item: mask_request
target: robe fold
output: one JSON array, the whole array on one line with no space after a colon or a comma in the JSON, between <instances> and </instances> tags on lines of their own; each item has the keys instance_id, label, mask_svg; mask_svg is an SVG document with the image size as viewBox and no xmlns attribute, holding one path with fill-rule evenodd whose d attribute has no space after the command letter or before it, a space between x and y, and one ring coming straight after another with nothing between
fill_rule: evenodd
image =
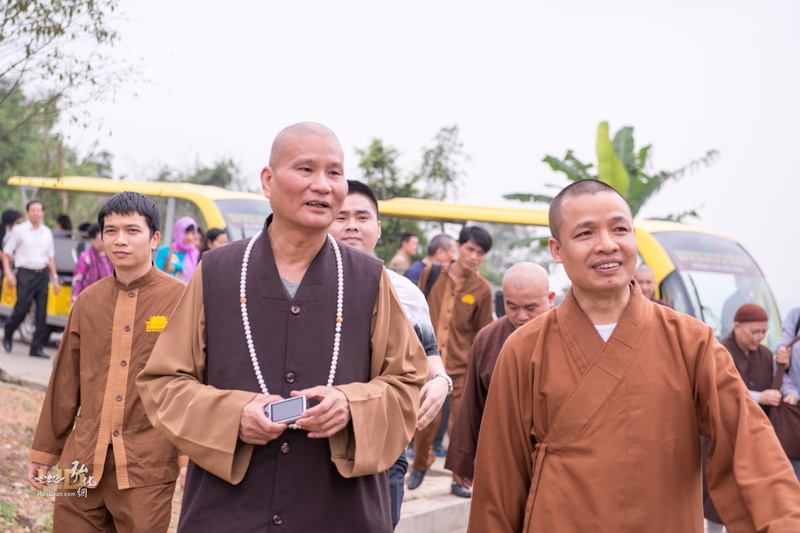
<instances>
[{"instance_id":1,"label":"robe fold","mask_svg":"<svg viewBox=\"0 0 800 533\"><path fill-rule=\"evenodd\" d=\"M508 317L504 316L481 329L476 337L469 356L462 399L447 452L445 467L457 475L469 478L474 478L474 463L479 433L489 387L496 362L505 341L515 329Z\"/></svg>"},{"instance_id":2,"label":"robe fold","mask_svg":"<svg viewBox=\"0 0 800 533\"><path fill-rule=\"evenodd\" d=\"M242 408L260 391L246 345L239 303L239 276L247 239L206 253L168 327L164 330L138 383L152 423L191 458L179 531L333 531L391 531L386 470L392 465L413 434L418 404L418 393L426 374L426 356L379 261L340 243L345 287L341 344L334 385L348 397L351 421L343 430L328 439L310 439L305 431L287 429L280 437L262 446L247 445L237 438ZM310 265L293 299L289 297L279 276L266 229L253 248L249 262L246 295L252 335L261 370L270 393L289 398L289 392L326 384L331 362L336 312L336 263L332 248L327 241Z\"/></svg>"},{"instance_id":3,"label":"robe fold","mask_svg":"<svg viewBox=\"0 0 800 533\"><path fill-rule=\"evenodd\" d=\"M712 329L693 318L646 300L632 283L630 301L606 344L570 292L560 306L515 331L506 342L495 367L480 434L469 526L470 532L631 532L650 531L703 533L699 434L708 435L712 441L708 461L709 487L722 517L732 532L765 531L787 533L800 531L800 487L763 411L752 399L724 347L715 340Z\"/></svg>"}]
</instances>

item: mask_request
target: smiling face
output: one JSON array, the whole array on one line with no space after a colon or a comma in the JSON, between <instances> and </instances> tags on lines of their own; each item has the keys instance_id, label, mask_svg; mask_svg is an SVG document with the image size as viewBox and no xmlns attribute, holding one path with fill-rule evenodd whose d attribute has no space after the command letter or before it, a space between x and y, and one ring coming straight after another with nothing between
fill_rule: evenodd
<instances>
[{"instance_id":1,"label":"smiling face","mask_svg":"<svg viewBox=\"0 0 800 533\"><path fill-rule=\"evenodd\" d=\"M286 133L276 141L280 146L274 147L269 166L262 169L261 180L265 196L269 199L274 213L274 222L313 232L326 231L339 212L348 190L343 168L343 155L340 144L334 136L307 130Z\"/></svg>"},{"instance_id":2,"label":"smiling face","mask_svg":"<svg viewBox=\"0 0 800 533\"><path fill-rule=\"evenodd\" d=\"M752 322L734 322L734 338L736 343L745 354L757 350L759 345L767 335L768 331L768 321L756 321Z\"/></svg>"},{"instance_id":3,"label":"smiling face","mask_svg":"<svg viewBox=\"0 0 800 533\"><path fill-rule=\"evenodd\" d=\"M615 193L600 192L595 194L583 194L566 198L561 207L560 242L552 237L549 242L550 251L556 262L563 264L576 294L594 295L603 297L626 290L635 270L637 261L637 248L630 209L623 199Z\"/></svg>"},{"instance_id":4,"label":"smiling face","mask_svg":"<svg viewBox=\"0 0 800 533\"><path fill-rule=\"evenodd\" d=\"M381 225L377 217L371 201L365 196L361 194L349 194L346 198L338 215L329 230L330 234L341 241L367 253L372 253L381 235Z\"/></svg>"},{"instance_id":5,"label":"smiling face","mask_svg":"<svg viewBox=\"0 0 800 533\"><path fill-rule=\"evenodd\" d=\"M102 232L102 237L107 255L114 266L117 278L124 283L129 283L143 276L150 270L152 262L152 252L157 245L161 234L157 232L151 237L147 221L143 215L136 213L125 215L111 213L104 217Z\"/></svg>"}]
</instances>

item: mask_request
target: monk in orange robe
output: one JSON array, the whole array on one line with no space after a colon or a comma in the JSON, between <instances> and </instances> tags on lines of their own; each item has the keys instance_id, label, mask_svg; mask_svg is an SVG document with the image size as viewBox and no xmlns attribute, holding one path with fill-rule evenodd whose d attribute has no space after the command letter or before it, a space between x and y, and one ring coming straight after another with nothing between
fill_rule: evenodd
<instances>
[{"instance_id":1,"label":"monk in orange robe","mask_svg":"<svg viewBox=\"0 0 800 533\"><path fill-rule=\"evenodd\" d=\"M491 383L478 444L469 532L636 532L645 531L703 533L699 435L707 435L711 441L708 462L709 489L721 516L731 532L800 532L800 486L767 418L745 387L726 349L717 342L711 328L691 317L647 300L632 278L638 257L630 208L615 190L596 180L584 180L566 187L554 200L550 209L550 251L573 282L569 293L559 306L512 333L500 354Z\"/></svg>"}]
</instances>

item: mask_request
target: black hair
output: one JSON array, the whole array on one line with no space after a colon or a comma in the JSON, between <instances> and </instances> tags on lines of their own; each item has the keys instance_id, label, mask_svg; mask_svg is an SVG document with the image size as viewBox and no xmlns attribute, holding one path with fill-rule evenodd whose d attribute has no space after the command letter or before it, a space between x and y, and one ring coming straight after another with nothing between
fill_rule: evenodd
<instances>
[{"instance_id":1,"label":"black hair","mask_svg":"<svg viewBox=\"0 0 800 533\"><path fill-rule=\"evenodd\" d=\"M83 232L87 232L87 231L92 224L92 223L87 221L82 223L78 226L78 231Z\"/></svg>"},{"instance_id":2,"label":"black hair","mask_svg":"<svg viewBox=\"0 0 800 533\"><path fill-rule=\"evenodd\" d=\"M208 230L205 236L204 243L203 247L201 251L202 252L208 251L210 249L209 244L213 242L220 236L223 234L228 234L226 230L218 228L212 228Z\"/></svg>"},{"instance_id":3,"label":"black hair","mask_svg":"<svg viewBox=\"0 0 800 533\"><path fill-rule=\"evenodd\" d=\"M6 226L10 224L15 223L20 217L21 219L21 214L17 211L12 209L8 209L2 213L2 223L0 226L0 244L4 240L6 233Z\"/></svg>"},{"instance_id":4,"label":"black hair","mask_svg":"<svg viewBox=\"0 0 800 533\"><path fill-rule=\"evenodd\" d=\"M443 249L449 250L454 239L449 235L443 233L437 235L432 238L428 245L427 252L427 256L434 256L438 250Z\"/></svg>"},{"instance_id":5,"label":"black hair","mask_svg":"<svg viewBox=\"0 0 800 533\"><path fill-rule=\"evenodd\" d=\"M418 236L414 233L410 232L406 232L401 235L401 243L403 243L408 242L412 237L416 237Z\"/></svg>"},{"instance_id":6,"label":"black hair","mask_svg":"<svg viewBox=\"0 0 800 533\"><path fill-rule=\"evenodd\" d=\"M98 213L98 224L100 228L104 228L104 221L105 217L113 213L121 215L139 214L143 216L146 220L150 229L151 238L160 228L160 214L157 206L151 199L140 193L129 191L124 191L113 196L107 200Z\"/></svg>"},{"instance_id":7,"label":"black hair","mask_svg":"<svg viewBox=\"0 0 800 533\"><path fill-rule=\"evenodd\" d=\"M97 224L90 224L86 230L86 232L91 239L94 239L100 232L100 226Z\"/></svg>"},{"instance_id":8,"label":"black hair","mask_svg":"<svg viewBox=\"0 0 800 533\"><path fill-rule=\"evenodd\" d=\"M210 228L206 235L206 241L211 242L215 241L219 236L223 234L227 234L226 230L218 228Z\"/></svg>"},{"instance_id":9,"label":"black hair","mask_svg":"<svg viewBox=\"0 0 800 533\"><path fill-rule=\"evenodd\" d=\"M23 216L17 211L13 209L8 209L2 213L2 224L7 225L14 223Z\"/></svg>"},{"instance_id":10,"label":"black hair","mask_svg":"<svg viewBox=\"0 0 800 533\"><path fill-rule=\"evenodd\" d=\"M42 207L43 210L44 208L42 201L37 199L33 199L26 204L26 212L30 210L31 205L39 203L37 204L40 204Z\"/></svg>"},{"instance_id":11,"label":"black hair","mask_svg":"<svg viewBox=\"0 0 800 533\"><path fill-rule=\"evenodd\" d=\"M492 246L492 237L487 231L480 227L476 226L466 226L461 231L459 237L459 244L462 245L471 240L483 249L484 253L488 253Z\"/></svg>"},{"instance_id":12,"label":"black hair","mask_svg":"<svg viewBox=\"0 0 800 533\"><path fill-rule=\"evenodd\" d=\"M347 180L348 186L348 195L353 194L359 194L368 198L375 209L376 217L379 217L378 202L371 188L365 183L355 180Z\"/></svg>"},{"instance_id":13,"label":"black hair","mask_svg":"<svg viewBox=\"0 0 800 533\"><path fill-rule=\"evenodd\" d=\"M71 231L73 227L72 222L69 216L65 214L61 214L57 216L56 221L60 226L62 230Z\"/></svg>"}]
</instances>

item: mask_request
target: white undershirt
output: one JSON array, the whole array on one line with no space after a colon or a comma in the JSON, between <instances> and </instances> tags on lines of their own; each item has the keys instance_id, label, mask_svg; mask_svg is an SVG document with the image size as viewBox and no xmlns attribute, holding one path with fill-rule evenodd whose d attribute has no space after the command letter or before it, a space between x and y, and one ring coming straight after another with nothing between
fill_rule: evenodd
<instances>
[{"instance_id":1,"label":"white undershirt","mask_svg":"<svg viewBox=\"0 0 800 533\"><path fill-rule=\"evenodd\" d=\"M600 325L595 325L595 327L598 332L603 340L607 342L611 335L617 324L613 323L614 324Z\"/></svg>"}]
</instances>

